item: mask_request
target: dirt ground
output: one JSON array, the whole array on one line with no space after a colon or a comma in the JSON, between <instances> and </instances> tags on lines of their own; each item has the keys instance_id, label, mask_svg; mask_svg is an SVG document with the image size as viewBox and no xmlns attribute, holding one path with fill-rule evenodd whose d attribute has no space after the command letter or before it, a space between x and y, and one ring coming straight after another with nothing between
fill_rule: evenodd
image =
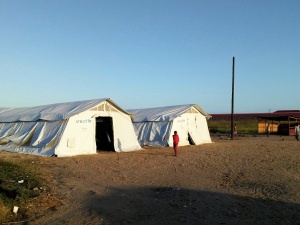
<instances>
[{"instance_id":1,"label":"dirt ground","mask_svg":"<svg viewBox=\"0 0 300 225\"><path fill-rule=\"evenodd\" d=\"M114 225L125 224L162 225L171 224L300 224L300 142L296 141L294 137L283 136L257 137L251 136L237 137L233 141L224 136L212 136L213 143L195 146L179 147L179 155L174 157L172 148L168 147L155 148L146 146L143 150L127 153L104 152L94 155L61 158L49 157L41 157L14 153L0 152L0 157L10 161L17 162L21 160L30 163L36 163L49 178L52 194L34 201L38 216L26 223L34 225L53 224L67 224L71 225L94 224L110 224Z\"/></svg>"}]
</instances>

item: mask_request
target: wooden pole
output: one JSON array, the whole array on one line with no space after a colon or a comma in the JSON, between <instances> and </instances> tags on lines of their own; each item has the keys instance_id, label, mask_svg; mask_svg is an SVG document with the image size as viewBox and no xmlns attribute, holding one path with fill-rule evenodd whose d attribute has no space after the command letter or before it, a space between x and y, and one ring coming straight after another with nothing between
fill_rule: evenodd
<instances>
[{"instance_id":1,"label":"wooden pole","mask_svg":"<svg viewBox=\"0 0 300 225\"><path fill-rule=\"evenodd\" d=\"M233 116L234 112L234 73L235 61L235 57L233 57L232 70L232 92L231 107L231 139L235 138L234 137L234 123L233 118L234 120Z\"/></svg>"}]
</instances>

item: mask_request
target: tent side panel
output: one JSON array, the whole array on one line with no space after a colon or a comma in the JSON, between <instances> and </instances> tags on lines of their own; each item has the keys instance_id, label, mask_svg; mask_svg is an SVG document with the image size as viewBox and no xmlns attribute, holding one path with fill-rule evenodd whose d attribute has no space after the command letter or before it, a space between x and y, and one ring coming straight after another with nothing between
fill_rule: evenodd
<instances>
[{"instance_id":1,"label":"tent side panel","mask_svg":"<svg viewBox=\"0 0 300 225\"><path fill-rule=\"evenodd\" d=\"M91 117L88 113L81 113L81 114L71 117L68 121L65 129L60 140L58 145L55 150L55 154L60 157L65 156L71 156L85 154L96 154L95 131L95 119Z\"/></svg>"},{"instance_id":2,"label":"tent side panel","mask_svg":"<svg viewBox=\"0 0 300 225\"><path fill-rule=\"evenodd\" d=\"M187 114L188 122L188 132L196 145L202 144L205 143L212 143L208 128L206 117L200 114Z\"/></svg>"},{"instance_id":3,"label":"tent side panel","mask_svg":"<svg viewBox=\"0 0 300 225\"><path fill-rule=\"evenodd\" d=\"M13 135L7 137L8 140L19 146L24 145L28 145L28 143L27 143L32 137L35 131L37 124L37 122L18 122Z\"/></svg>"},{"instance_id":4,"label":"tent side panel","mask_svg":"<svg viewBox=\"0 0 300 225\"><path fill-rule=\"evenodd\" d=\"M172 134L173 136L174 131L177 131L179 138L179 146L184 146L189 145L188 137L188 133L187 122L188 122L187 118L184 113L183 115L179 116L173 120L173 124L172 129L170 133L168 141L169 145L169 146L173 146L173 139Z\"/></svg>"},{"instance_id":5,"label":"tent side panel","mask_svg":"<svg viewBox=\"0 0 300 225\"><path fill-rule=\"evenodd\" d=\"M137 139L136 135L130 116L125 114L122 114L118 112L114 112L112 113L113 119L114 141L115 151L120 152L124 151L125 152L130 151L137 150L141 149L140 145Z\"/></svg>"},{"instance_id":6,"label":"tent side panel","mask_svg":"<svg viewBox=\"0 0 300 225\"><path fill-rule=\"evenodd\" d=\"M95 137L96 133L96 117L112 117L113 122L114 140L114 147L117 152L137 150L141 149L136 136L130 116L116 110L114 111L87 111L72 117L69 120L63 135L55 152L56 155L61 156L67 156L87 154L97 154L97 149Z\"/></svg>"},{"instance_id":7,"label":"tent side panel","mask_svg":"<svg viewBox=\"0 0 300 225\"><path fill-rule=\"evenodd\" d=\"M139 123L134 123L139 142L143 147L143 145L156 146L167 146L171 127L172 127L172 122L143 122Z\"/></svg>"},{"instance_id":8,"label":"tent side panel","mask_svg":"<svg viewBox=\"0 0 300 225\"><path fill-rule=\"evenodd\" d=\"M30 146L38 147L42 147L44 148L51 142L60 135L63 128L67 121L68 120L63 120L65 121L38 122L36 129L31 141Z\"/></svg>"},{"instance_id":9,"label":"tent side panel","mask_svg":"<svg viewBox=\"0 0 300 225\"><path fill-rule=\"evenodd\" d=\"M36 121L38 122L23 122L9 123L4 127L6 130L5 133L7 135L2 141L0 148L2 150L13 152L23 153L27 154L42 155L49 156L54 154L54 145L50 147L46 147L45 145L35 145L33 140L38 136L41 136L40 129L36 129L40 126L46 122L42 122ZM57 136L57 131L53 132L53 136ZM2 142L5 138L6 142ZM9 127L14 129L7 129ZM57 123L56 121L51 123Z\"/></svg>"},{"instance_id":10,"label":"tent side panel","mask_svg":"<svg viewBox=\"0 0 300 225\"><path fill-rule=\"evenodd\" d=\"M17 123L1 123L0 128L0 139L3 138L4 138L11 135L12 133L13 135L13 131Z\"/></svg>"},{"instance_id":11,"label":"tent side panel","mask_svg":"<svg viewBox=\"0 0 300 225\"><path fill-rule=\"evenodd\" d=\"M172 135L174 131L177 131L180 139L179 146L183 146L188 145L190 144L189 139L189 134L193 140L193 142L197 145L205 143L211 143L211 140L209 132L206 117L199 113L185 113L175 119L174 118L171 134L168 141L169 145L173 143Z\"/></svg>"}]
</instances>

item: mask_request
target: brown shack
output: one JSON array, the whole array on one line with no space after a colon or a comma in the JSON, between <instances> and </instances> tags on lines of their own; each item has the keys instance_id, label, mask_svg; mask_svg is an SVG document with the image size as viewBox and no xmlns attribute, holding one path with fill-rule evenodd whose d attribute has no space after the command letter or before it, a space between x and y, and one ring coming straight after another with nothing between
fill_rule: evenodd
<instances>
[{"instance_id":1,"label":"brown shack","mask_svg":"<svg viewBox=\"0 0 300 225\"><path fill-rule=\"evenodd\" d=\"M233 120L236 121L254 120L258 120L258 134L265 133L268 123L270 126L270 133L274 134L285 135L295 135L295 124L300 123L300 110L279 110L272 113L237 113L233 114ZM209 114L212 116L211 120L226 120L231 121L231 114Z\"/></svg>"},{"instance_id":2,"label":"brown shack","mask_svg":"<svg viewBox=\"0 0 300 225\"><path fill-rule=\"evenodd\" d=\"M300 110L280 110L272 113L267 113L257 114L258 122L258 130L259 134L260 132L264 133L266 129L267 124L271 124L271 133L276 133L280 135L291 135L291 136L295 135L295 125L299 122L300 118Z\"/></svg>"}]
</instances>

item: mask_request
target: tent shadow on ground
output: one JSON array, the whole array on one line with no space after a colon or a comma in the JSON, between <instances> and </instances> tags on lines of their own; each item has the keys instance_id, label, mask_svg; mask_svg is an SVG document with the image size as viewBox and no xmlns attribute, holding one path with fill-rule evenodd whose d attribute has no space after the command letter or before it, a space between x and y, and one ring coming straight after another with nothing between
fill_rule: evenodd
<instances>
[{"instance_id":1,"label":"tent shadow on ground","mask_svg":"<svg viewBox=\"0 0 300 225\"><path fill-rule=\"evenodd\" d=\"M112 189L106 196L98 196L96 191L90 191L89 196L90 196L81 212L91 219L96 217L103 222L100 224L162 224L239 224L299 224L300 218L300 205L296 204L264 199L259 199L248 197L243 197L234 195L202 191L165 187L136 187L125 189Z\"/></svg>"}]
</instances>

